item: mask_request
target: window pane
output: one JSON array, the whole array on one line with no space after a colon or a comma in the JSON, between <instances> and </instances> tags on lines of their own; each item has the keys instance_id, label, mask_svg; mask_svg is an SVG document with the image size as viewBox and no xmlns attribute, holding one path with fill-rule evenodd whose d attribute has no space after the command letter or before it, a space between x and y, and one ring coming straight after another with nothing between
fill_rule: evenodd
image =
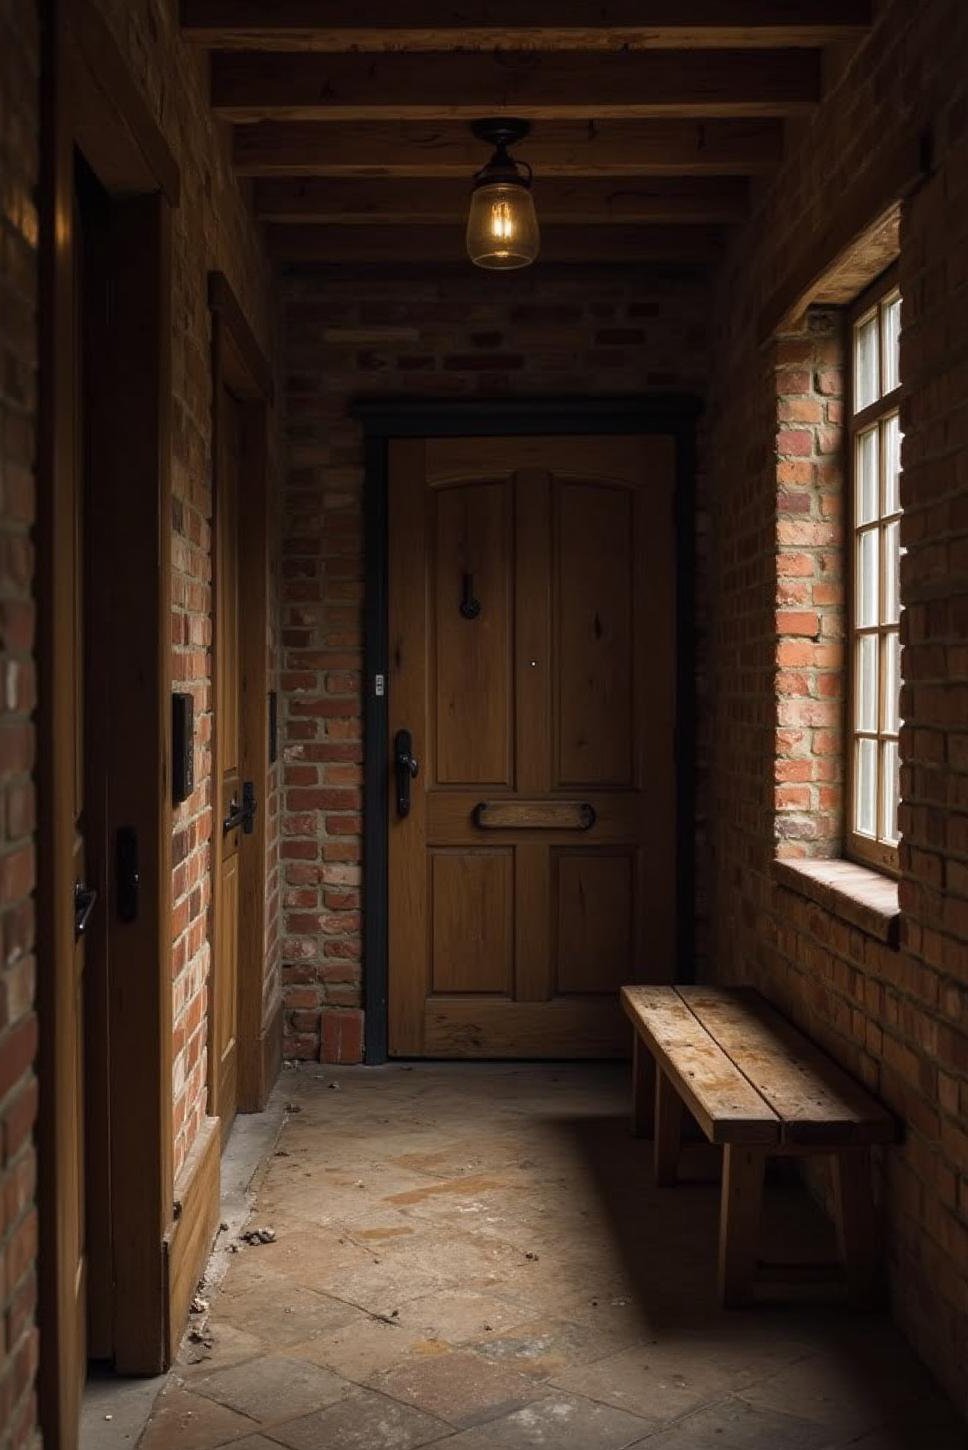
<instances>
[{"instance_id":1,"label":"window pane","mask_svg":"<svg viewBox=\"0 0 968 1450\"><path fill-rule=\"evenodd\" d=\"M859 535L857 541L856 604L855 608L857 625L861 627L877 626L879 615L878 586L878 549L880 530L873 528Z\"/></svg>"},{"instance_id":2,"label":"window pane","mask_svg":"<svg viewBox=\"0 0 968 1450\"><path fill-rule=\"evenodd\" d=\"M900 604L900 521L896 520L884 527L883 533L884 541L884 580L883 623L890 624L899 622Z\"/></svg>"},{"instance_id":3,"label":"window pane","mask_svg":"<svg viewBox=\"0 0 968 1450\"><path fill-rule=\"evenodd\" d=\"M863 635L857 639L857 680L855 710L857 730L876 733L878 726L878 660L879 640L877 635Z\"/></svg>"},{"instance_id":4,"label":"window pane","mask_svg":"<svg viewBox=\"0 0 968 1450\"><path fill-rule=\"evenodd\" d=\"M855 352L854 365L854 411L858 412L875 402L879 396L879 337L878 316L876 312L855 326L854 343Z\"/></svg>"},{"instance_id":5,"label":"window pane","mask_svg":"<svg viewBox=\"0 0 968 1450\"><path fill-rule=\"evenodd\" d=\"M901 650L899 625L901 613L901 456L904 441L896 398L902 382L900 370L901 301L897 288L883 288L877 301L854 323L851 335L852 414L864 416L863 430L852 424L850 494L853 537L851 629L851 769L852 795L849 806L850 831L888 848L896 845L899 802L899 738L901 727Z\"/></svg>"},{"instance_id":6,"label":"window pane","mask_svg":"<svg viewBox=\"0 0 968 1450\"><path fill-rule=\"evenodd\" d=\"M900 297L895 297L882 307L882 336L881 341L883 361L883 392L887 393L898 387L900 379L899 360L900 316L901 308Z\"/></svg>"},{"instance_id":7,"label":"window pane","mask_svg":"<svg viewBox=\"0 0 968 1450\"><path fill-rule=\"evenodd\" d=\"M884 678L882 704L883 712L883 720L882 729L885 733L896 734L899 729L900 663L900 640L899 633L893 632L884 636L881 648Z\"/></svg>"},{"instance_id":8,"label":"window pane","mask_svg":"<svg viewBox=\"0 0 968 1450\"><path fill-rule=\"evenodd\" d=\"M898 415L894 414L885 421L883 429L884 467L884 483L885 493L883 513L890 514L900 510L899 486L901 434Z\"/></svg>"},{"instance_id":9,"label":"window pane","mask_svg":"<svg viewBox=\"0 0 968 1450\"><path fill-rule=\"evenodd\" d=\"M879 429L875 427L859 436L857 444L856 479L856 523L861 524L874 521L879 515Z\"/></svg>"},{"instance_id":10,"label":"window pane","mask_svg":"<svg viewBox=\"0 0 968 1450\"><path fill-rule=\"evenodd\" d=\"M899 798L899 755L897 742L889 741L882 744L881 814L880 831L882 838L892 844L896 843L898 838L898 829L897 825Z\"/></svg>"},{"instance_id":11,"label":"window pane","mask_svg":"<svg viewBox=\"0 0 968 1450\"><path fill-rule=\"evenodd\" d=\"M854 822L855 830L864 835L875 836L877 810L876 796L877 758L878 744L876 740L858 739L856 743Z\"/></svg>"}]
</instances>

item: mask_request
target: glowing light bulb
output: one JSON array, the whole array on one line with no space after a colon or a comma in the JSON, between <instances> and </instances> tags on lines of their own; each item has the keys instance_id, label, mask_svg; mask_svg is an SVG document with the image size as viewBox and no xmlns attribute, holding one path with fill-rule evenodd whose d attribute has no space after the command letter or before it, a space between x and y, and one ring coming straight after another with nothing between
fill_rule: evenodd
<instances>
[{"instance_id":1,"label":"glowing light bulb","mask_svg":"<svg viewBox=\"0 0 968 1450\"><path fill-rule=\"evenodd\" d=\"M467 228L467 250L472 261L483 268L506 269L526 266L533 262L538 253L540 237L533 199L529 189L517 183L503 181L478 187L472 195Z\"/></svg>"}]
</instances>

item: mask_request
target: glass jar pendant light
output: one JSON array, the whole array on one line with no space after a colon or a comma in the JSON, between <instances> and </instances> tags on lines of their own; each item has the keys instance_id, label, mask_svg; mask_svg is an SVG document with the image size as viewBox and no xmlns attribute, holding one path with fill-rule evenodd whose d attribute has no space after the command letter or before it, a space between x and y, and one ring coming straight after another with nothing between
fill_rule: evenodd
<instances>
[{"instance_id":1,"label":"glass jar pendant light","mask_svg":"<svg viewBox=\"0 0 968 1450\"><path fill-rule=\"evenodd\" d=\"M510 118L493 118L473 122L471 129L477 138L496 147L492 157L474 178L466 234L467 251L472 262L481 268L507 270L530 265L538 255L540 236L531 188L532 174L530 166L511 157L507 148L528 134L531 126L527 121Z\"/></svg>"}]
</instances>

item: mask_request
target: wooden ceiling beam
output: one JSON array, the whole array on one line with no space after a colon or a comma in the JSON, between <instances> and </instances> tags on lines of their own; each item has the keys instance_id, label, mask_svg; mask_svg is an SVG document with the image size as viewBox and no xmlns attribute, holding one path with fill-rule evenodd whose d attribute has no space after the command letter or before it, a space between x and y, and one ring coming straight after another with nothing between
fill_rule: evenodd
<instances>
[{"instance_id":1,"label":"wooden ceiling beam","mask_svg":"<svg viewBox=\"0 0 968 1450\"><path fill-rule=\"evenodd\" d=\"M462 226L369 226L270 225L266 230L270 255L278 262L327 265L392 265L417 266L467 263ZM721 253L722 235L718 228L693 226L646 227L624 225L616 226L555 226L542 228L541 263L605 263L660 262L680 264L711 264Z\"/></svg>"},{"instance_id":2,"label":"wooden ceiling beam","mask_svg":"<svg viewBox=\"0 0 968 1450\"><path fill-rule=\"evenodd\" d=\"M872 22L872 0L597 0L592 19L579 23L562 18L567 9L559 0L433 0L358 0L341 16L331 13L336 7L314 0L182 0L182 27L185 38L210 48L342 51L479 49L582 50L797 47L818 46L861 35Z\"/></svg>"},{"instance_id":3,"label":"wooden ceiling beam","mask_svg":"<svg viewBox=\"0 0 968 1450\"><path fill-rule=\"evenodd\" d=\"M342 54L218 51L212 55L212 104L222 119L252 121L271 118L296 120L451 119L505 114L534 118L599 118L785 116L808 112L821 97L820 52L806 49L783 50L644 51L612 53L564 52L536 54L527 52L422 54L406 53Z\"/></svg>"},{"instance_id":4,"label":"wooden ceiling beam","mask_svg":"<svg viewBox=\"0 0 968 1450\"><path fill-rule=\"evenodd\" d=\"M739 222L748 215L748 184L742 178L656 178L644 180L560 179L539 178L534 188L541 224L702 224ZM253 189L256 215L266 221L290 224L324 222L331 225L378 224L411 224L426 225L459 223L466 215L470 190L468 180L310 178L301 180L260 180Z\"/></svg>"},{"instance_id":5,"label":"wooden ceiling beam","mask_svg":"<svg viewBox=\"0 0 968 1450\"><path fill-rule=\"evenodd\" d=\"M712 121L646 120L622 122L561 121L540 123L514 153L531 164L538 177L733 176L771 172L782 158L783 124L775 120L716 120ZM484 149L465 123L363 122L350 126L327 122L266 121L234 129L234 163L238 173L251 176L470 177L486 159Z\"/></svg>"}]
</instances>

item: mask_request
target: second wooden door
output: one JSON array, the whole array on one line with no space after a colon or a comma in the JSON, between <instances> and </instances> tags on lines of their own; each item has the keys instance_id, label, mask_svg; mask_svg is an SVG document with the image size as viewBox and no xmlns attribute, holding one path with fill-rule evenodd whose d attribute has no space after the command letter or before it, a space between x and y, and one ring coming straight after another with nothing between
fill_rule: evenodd
<instances>
[{"instance_id":1,"label":"second wooden door","mask_svg":"<svg viewBox=\"0 0 968 1450\"><path fill-rule=\"evenodd\" d=\"M240 656L240 481L242 462L243 414L241 405L227 388L221 387L218 411L218 472L216 486L216 691L217 793L214 828L218 835L215 890L217 894L211 1040L214 1105L221 1119L223 1136L227 1133L235 1117L238 1101L238 1051L241 878L242 823L239 818L243 803L241 711L242 674Z\"/></svg>"},{"instance_id":2,"label":"second wooden door","mask_svg":"<svg viewBox=\"0 0 968 1450\"><path fill-rule=\"evenodd\" d=\"M391 1054L451 1057L580 1057L624 1052L627 1037L616 1002L622 982L672 980L675 939L675 556L673 439L658 437L551 437L396 441L389 450L389 660L391 781L389 871L389 1038Z\"/></svg>"}]
</instances>

